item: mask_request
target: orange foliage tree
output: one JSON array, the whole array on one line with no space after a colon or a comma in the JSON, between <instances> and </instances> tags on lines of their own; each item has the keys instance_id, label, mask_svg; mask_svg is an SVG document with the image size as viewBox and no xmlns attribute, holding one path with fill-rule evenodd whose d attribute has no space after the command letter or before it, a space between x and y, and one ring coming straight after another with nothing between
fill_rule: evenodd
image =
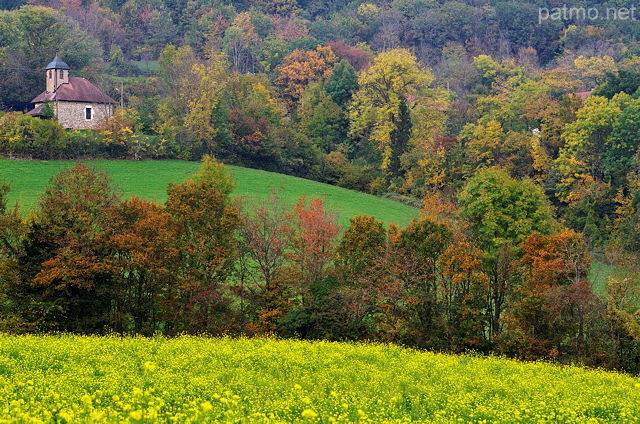
<instances>
[{"instance_id":1,"label":"orange foliage tree","mask_svg":"<svg viewBox=\"0 0 640 424\"><path fill-rule=\"evenodd\" d=\"M304 90L311 82L326 79L331 75L333 64L337 62L338 58L334 55L330 47L325 47L319 46L313 51L296 50L284 58L283 62L278 68L277 76L275 83L282 91L285 102L290 112L294 109Z\"/></svg>"}]
</instances>

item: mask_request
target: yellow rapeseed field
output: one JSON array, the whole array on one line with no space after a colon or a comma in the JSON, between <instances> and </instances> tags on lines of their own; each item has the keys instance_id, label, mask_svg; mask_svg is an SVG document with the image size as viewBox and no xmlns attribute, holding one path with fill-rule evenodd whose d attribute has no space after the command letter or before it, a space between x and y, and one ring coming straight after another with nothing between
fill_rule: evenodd
<instances>
[{"instance_id":1,"label":"yellow rapeseed field","mask_svg":"<svg viewBox=\"0 0 640 424\"><path fill-rule=\"evenodd\" d=\"M391 345L308 342L290 340L181 337L172 339L154 338L59 336L0 336L0 423L349 423L640 423L640 380L627 375L540 363L521 363L504 359L424 353Z\"/></svg>"}]
</instances>

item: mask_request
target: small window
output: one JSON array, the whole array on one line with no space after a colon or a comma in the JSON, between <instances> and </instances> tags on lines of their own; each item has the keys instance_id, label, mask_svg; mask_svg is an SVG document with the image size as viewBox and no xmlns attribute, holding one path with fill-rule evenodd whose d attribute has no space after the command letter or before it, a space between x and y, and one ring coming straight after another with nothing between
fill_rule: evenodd
<instances>
[{"instance_id":1,"label":"small window","mask_svg":"<svg viewBox=\"0 0 640 424\"><path fill-rule=\"evenodd\" d=\"M61 70L60 71L60 78L62 79L64 78L64 74L63 72L65 71Z\"/></svg>"},{"instance_id":2,"label":"small window","mask_svg":"<svg viewBox=\"0 0 640 424\"><path fill-rule=\"evenodd\" d=\"M85 110L85 119L87 120L91 120L92 118L92 109L91 107L87 107Z\"/></svg>"},{"instance_id":3,"label":"small window","mask_svg":"<svg viewBox=\"0 0 640 424\"><path fill-rule=\"evenodd\" d=\"M50 69L48 73L49 79L53 78L52 77L52 72Z\"/></svg>"}]
</instances>

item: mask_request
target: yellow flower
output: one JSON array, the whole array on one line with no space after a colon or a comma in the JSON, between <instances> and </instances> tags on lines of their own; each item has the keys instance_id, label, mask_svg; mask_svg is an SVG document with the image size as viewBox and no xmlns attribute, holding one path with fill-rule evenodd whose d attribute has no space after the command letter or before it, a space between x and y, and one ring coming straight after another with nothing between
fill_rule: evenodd
<instances>
[{"instance_id":1,"label":"yellow flower","mask_svg":"<svg viewBox=\"0 0 640 424\"><path fill-rule=\"evenodd\" d=\"M213 408L212 404L208 401L205 401L200 405L203 411L206 412L207 412L213 409Z\"/></svg>"},{"instance_id":2,"label":"yellow flower","mask_svg":"<svg viewBox=\"0 0 640 424\"><path fill-rule=\"evenodd\" d=\"M91 420L95 422L96 421L101 421L105 414L103 411L92 411L90 415Z\"/></svg>"},{"instance_id":3,"label":"yellow flower","mask_svg":"<svg viewBox=\"0 0 640 424\"><path fill-rule=\"evenodd\" d=\"M133 419L134 420L141 420L143 416L143 412L141 410L138 410L130 412L129 417Z\"/></svg>"},{"instance_id":4,"label":"yellow flower","mask_svg":"<svg viewBox=\"0 0 640 424\"><path fill-rule=\"evenodd\" d=\"M150 361L145 361L143 364L143 369L146 371L152 372L152 371L156 370L157 366L156 364Z\"/></svg>"},{"instance_id":5,"label":"yellow flower","mask_svg":"<svg viewBox=\"0 0 640 424\"><path fill-rule=\"evenodd\" d=\"M318 416L318 414L312 410L310 409L305 409L301 414L304 419L312 419Z\"/></svg>"}]
</instances>

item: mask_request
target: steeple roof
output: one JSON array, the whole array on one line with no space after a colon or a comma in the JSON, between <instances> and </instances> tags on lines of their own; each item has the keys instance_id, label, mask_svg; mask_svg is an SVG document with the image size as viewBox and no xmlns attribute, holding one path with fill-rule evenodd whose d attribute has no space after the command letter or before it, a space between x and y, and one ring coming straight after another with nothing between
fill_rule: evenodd
<instances>
[{"instance_id":1,"label":"steeple roof","mask_svg":"<svg viewBox=\"0 0 640 424\"><path fill-rule=\"evenodd\" d=\"M65 62L61 60L57 54L56 55L52 62L51 62L47 65L46 70L53 69L60 69L69 70L70 68Z\"/></svg>"},{"instance_id":2,"label":"steeple roof","mask_svg":"<svg viewBox=\"0 0 640 424\"><path fill-rule=\"evenodd\" d=\"M76 77L69 77L69 83L62 84L53 92L44 92L30 102L33 103L39 103L43 102L47 99L57 101L87 102L90 103L116 104L117 102L107 95L103 93L93 84L84 78Z\"/></svg>"}]
</instances>

